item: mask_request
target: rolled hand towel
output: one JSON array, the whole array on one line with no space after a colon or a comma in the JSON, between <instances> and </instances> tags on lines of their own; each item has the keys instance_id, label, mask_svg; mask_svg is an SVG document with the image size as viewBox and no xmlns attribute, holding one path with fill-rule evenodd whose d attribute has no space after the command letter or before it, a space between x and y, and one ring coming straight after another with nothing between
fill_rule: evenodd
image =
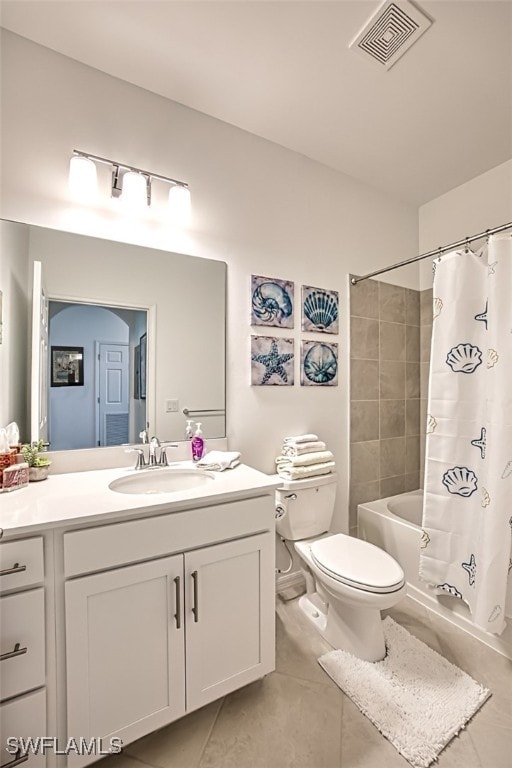
<instances>
[{"instance_id":1,"label":"rolled hand towel","mask_svg":"<svg viewBox=\"0 0 512 768\"><path fill-rule=\"evenodd\" d=\"M232 469L240 464L240 452L231 451L214 451L207 452L196 465L198 468L216 471L223 471L227 469Z\"/></svg>"},{"instance_id":2,"label":"rolled hand towel","mask_svg":"<svg viewBox=\"0 0 512 768\"><path fill-rule=\"evenodd\" d=\"M322 441L311 441L313 442L299 443L297 444L285 443L282 448L282 456L299 456L303 454L326 450L326 443Z\"/></svg>"},{"instance_id":3,"label":"rolled hand towel","mask_svg":"<svg viewBox=\"0 0 512 768\"><path fill-rule=\"evenodd\" d=\"M283 440L284 444L289 443L294 444L310 442L316 441L319 439L317 435L313 434L303 434L305 435L293 436L285 437Z\"/></svg>"},{"instance_id":4,"label":"rolled hand towel","mask_svg":"<svg viewBox=\"0 0 512 768\"><path fill-rule=\"evenodd\" d=\"M290 466L278 466L278 474L281 478L289 480L298 480L310 477L328 474L333 472L335 468L335 462L332 461L322 463L308 466L300 466L296 467Z\"/></svg>"},{"instance_id":5,"label":"rolled hand towel","mask_svg":"<svg viewBox=\"0 0 512 768\"><path fill-rule=\"evenodd\" d=\"M334 456L331 451L321 451L300 455L302 456L280 456L276 458L275 462L278 468L286 466L286 467L308 466L334 460Z\"/></svg>"}]
</instances>

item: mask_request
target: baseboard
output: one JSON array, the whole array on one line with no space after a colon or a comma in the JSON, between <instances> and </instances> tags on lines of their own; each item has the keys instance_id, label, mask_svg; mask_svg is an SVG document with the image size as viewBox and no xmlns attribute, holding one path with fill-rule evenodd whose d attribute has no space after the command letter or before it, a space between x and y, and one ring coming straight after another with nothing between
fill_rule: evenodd
<instances>
[{"instance_id":1,"label":"baseboard","mask_svg":"<svg viewBox=\"0 0 512 768\"><path fill-rule=\"evenodd\" d=\"M280 592L291 587L301 587L304 583L304 578L300 570L286 574L276 575L276 593Z\"/></svg>"}]
</instances>

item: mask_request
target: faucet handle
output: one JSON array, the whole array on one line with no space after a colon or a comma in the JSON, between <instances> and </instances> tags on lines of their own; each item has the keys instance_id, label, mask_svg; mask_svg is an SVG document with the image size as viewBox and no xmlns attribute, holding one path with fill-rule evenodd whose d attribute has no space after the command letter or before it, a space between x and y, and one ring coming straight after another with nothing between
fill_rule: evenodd
<instances>
[{"instance_id":1,"label":"faucet handle","mask_svg":"<svg viewBox=\"0 0 512 768\"><path fill-rule=\"evenodd\" d=\"M135 469L137 470L144 469L147 465L144 455L144 452L142 448L135 448L137 447L125 450L126 453L136 452L138 454Z\"/></svg>"},{"instance_id":2,"label":"faucet handle","mask_svg":"<svg viewBox=\"0 0 512 768\"><path fill-rule=\"evenodd\" d=\"M160 445L162 446L158 463L161 466L168 466L169 464L167 454L167 447L178 447L178 443L165 442Z\"/></svg>"}]
</instances>

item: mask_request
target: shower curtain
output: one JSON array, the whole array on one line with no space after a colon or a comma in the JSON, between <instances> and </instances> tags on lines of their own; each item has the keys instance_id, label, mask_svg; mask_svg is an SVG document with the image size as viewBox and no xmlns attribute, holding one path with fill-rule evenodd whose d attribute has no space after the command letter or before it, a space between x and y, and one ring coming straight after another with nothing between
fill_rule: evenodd
<instances>
[{"instance_id":1,"label":"shower curtain","mask_svg":"<svg viewBox=\"0 0 512 768\"><path fill-rule=\"evenodd\" d=\"M468 604L473 623L491 633L500 634L505 627L505 615L511 615L512 588L507 591L510 580L512 525L512 234L491 236L488 246L475 253L468 250L447 254L434 261L433 326L427 422L425 493L420 561L420 577L436 589L437 594L445 593Z\"/></svg>"}]
</instances>

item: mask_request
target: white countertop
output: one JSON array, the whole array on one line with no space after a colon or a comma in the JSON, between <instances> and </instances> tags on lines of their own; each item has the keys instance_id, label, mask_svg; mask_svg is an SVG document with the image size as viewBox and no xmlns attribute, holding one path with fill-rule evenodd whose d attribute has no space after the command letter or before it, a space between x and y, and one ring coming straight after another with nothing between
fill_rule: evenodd
<instances>
[{"instance_id":1,"label":"white countertop","mask_svg":"<svg viewBox=\"0 0 512 768\"><path fill-rule=\"evenodd\" d=\"M30 533L50 528L96 521L100 522L167 511L171 512L212 505L272 492L277 484L276 476L267 475L241 463L234 469L210 473L214 476L211 482L192 489L167 493L135 494L120 493L109 489L109 484L115 479L136 474L134 469L119 468L51 475L44 481L30 483L27 487L7 493L0 493L0 528L9 535ZM194 468L192 461L175 462L169 467L182 468ZM162 470L156 469L149 471L158 472Z\"/></svg>"}]
</instances>

